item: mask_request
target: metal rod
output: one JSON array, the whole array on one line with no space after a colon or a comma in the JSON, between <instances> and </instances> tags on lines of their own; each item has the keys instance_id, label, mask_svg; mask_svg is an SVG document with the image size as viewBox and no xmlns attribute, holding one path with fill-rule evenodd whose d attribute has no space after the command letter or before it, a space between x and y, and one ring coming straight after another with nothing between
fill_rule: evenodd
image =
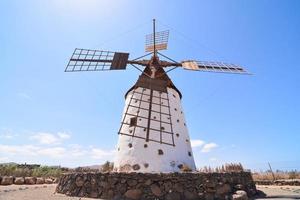
<instances>
[{"instance_id":1,"label":"metal rod","mask_svg":"<svg viewBox=\"0 0 300 200\"><path fill-rule=\"evenodd\" d=\"M151 53L148 53L144 55L134 59L131 61L135 61L145 57L153 53L154 52L149 52Z\"/></svg>"},{"instance_id":2,"label":"metal rod","mask_svg":"<svg viewBox=\"0 0 300 200\"><path fill-rule=\"evenodd\" d=\"M175 64L179 64L180 67L181 65L181 63L179 63L176 61L163 54L159 52L157 52L158 54L171 61L175 63Z\"/></svg>"},{"instance_id":3,"label":"metal rod","mask_svg":"<svg viewBox=\"0 0 300 200\"><path fill-rule=\"evenodd\" d=\"M156 48L155 35L155 19L153 19L153 41L154 53L154 57L156 57Z\"/></svg>"},{"instance_id":4,"label":"metal rod","mask_svg":"<svg viewBox=\"0 0 300 200\"><path fill-rule=\"evenodd\" d=\"M134 64L130 63L133 67L140 71L145 75L150 78L152 78L142 70L135 66Z\"/></svg>"},{"instance_id":5,"label":"metal rod","mask_svg":"<svg viewBox=\"0 0 300 200\"><path fill-rule=\"evenodd\" d=\"M269 162L268 163L269 167L273 177L273 181L275 181L275 176L271 166Z\"/></svg>"}]
</instances>

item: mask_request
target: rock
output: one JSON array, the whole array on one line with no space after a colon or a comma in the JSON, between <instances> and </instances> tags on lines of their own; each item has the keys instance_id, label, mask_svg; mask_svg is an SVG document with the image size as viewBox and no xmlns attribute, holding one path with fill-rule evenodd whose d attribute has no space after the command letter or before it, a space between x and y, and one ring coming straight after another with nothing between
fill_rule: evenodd
<instances>
[{"instance_id":1,"label":"rock","mask_svg":"<svg viewBox=\"0 0 300 200\"><path fill-rule=\"evenodd\" d=\"M248 197L246 192L242 190L238 190L237 192L236 190L236 193L232 195L232 199L235 200L248 200Z\"/></svg>"},{"instance_id":2,"label":"rock","mask_svg":"<svg viewBox=\"0 0 300 200\"><path fill-rule=\"evenodd\" d=\"M196 194L198 193L195 193L191 192L187 190L185 191L184 192L184 196L185 198L183 199L188 200L195 200L199 199L198 195Z\"/></svg>"},{"instance_id":3,"label":"rock","mask_svg":"<svg viewBox=\"0 0 300 200\"><path fill-rule=\"evenodd\" d=\"M152 182L149 178L145 183L145 185L151 185L152 183Z\"/></svg>"},{"instance_id":4,"label":"rock","mask_svg":"<svg viewBox=\"0 0 300 200\"><path fill-rule=\"evenodd\" d=\"M13 184L13 177L11 176L3 176L1 181L1 185L9 185Z\"/></svg>"},{"instance_id":5,"label":"rock","mask_svg":"<svg viewBox=\"0 0 300 200\"><path fill-rule=\"evenodd\" d=\"M137 171L138 170L140 169L140 165L138 164L136 164L132 166L133 170Z\"/></svg>"},{"instance_id":6,"label":"rock","mask_svg":"<svg viewBox=\"0 0 300 200\"><path fill-rule=\"evenodd\" d=\"M140 199L142 195L142 191L138 189L130 189L132 190L128 190L124 195L128 198L135 200L139 200Z\"/></svg>"},{"instance_id":7,"label":"rock","mask_svg":"<svg viewBox=\"0 0 300 200\"><path fill-rule=\"evenodd\" d=\"M53 183L59 183L59 178L55 178L53 181Z\"/></svg>"},{"instance_id":8,"label":"rock","mask_svg":"<svg viewBox=\"0 0 300 200\"><path fill-rule=\"evenodd\" d=\"M182 193L183 192L183 188L182 184L178 183L175 183L174 188L176 191Z\"/></svg>"},{"instance_id":9,"label":"rock","mask_svg":"<svg viewBox=\"0 0 300 200\"><path fill-rule=\"evenodd\" d=\"M24 184L25 180L23 177L16 177L14 183L14 184L19 185L20 185Z\"/></svg>"},{"instance_id":10,"label":"rock","mask_svg":"<svg viewBox=\"0 0 300 200\"><path fill-rule=\"evenodd\" d=\"M168 193L165 197L165 200L180 200L181 199L180 194L181 193L174 192L170 192L172 193Z\"/></svg>"},{"instance_id":11,"label":"rock","mask_svg":"<svg viewBox=\"0 0 300 200\"><path fill-rule=\"evenodd\" d=\"M150 187L151 191L154 195L158 197L162 196L162 192L160 188L158 188L160 187L155 184L152 184Z\"/></svg>"},{"instance_id":12,"label":"rock","mask_svg":"<svg viewBox=\"0 0 300 200\"><path fill-rule=\"evenodd\" d=\"M172 185L173 186L171 182L166 182L163 184L165 191L170 191L172 189Z\"/></svg>"},{"instance_id":13,"label":"rock","mask_svg":"<svg viewBox=\"0 0 300 200\"><path fill-rule=\"evenodd\" d=\"M36 180L36 184L44 184L45 183L45 179L43 178L37 178Z\"/></svg>"},{"instance_id":14,"label":"rock","mask_svg":"<svg viewBox=\"0 0 300 200\"><path fill-rule=\"evenodd\" d=\"M46 178L45 181L46 184L52 184L53 182L54 181L50 178Z\"/></svg>"},{"instance_id":15,"label":"rock","mask_svg":"<svg viewBox=\"0 0 300 200\"><path fill-rule=\"evenodd\" d=\"M222 185L218 187L217 186L216 193L218 195L223 195L227 194L231 192L231 188L229 184L224 184Z\"/></svg>"},{"instance_id":16,"label":"rock","mask_svg":"<svg viewBox=\"0 0 300 200\"><path fill-rule=\"evenodd\" d=\"M98 197L98 193L94 191L92 192L91 193L89 197L93 198L97 198Z\"/></svg>"},{"instance_id":17,"label":"rock","mask_svg":"<svg viewBox=\"0 0 300 200\"><path fill-rule=\"evenodd\" d=\"M241 184L238 184L233 187L238 190L243 190L244 188L245 187Z\"/></svg>"},{"instance_id":18,"label":"rock","mask_svg":"<svg viewBox=\"0 0 300 200\"><path fill-rule=\"evenodd\" d=\"M82 177L78 176L75 181L76 186L78 187L82 187L84 185L84 181Z\"/></svg>"},{"instance_id":19,"label":"rock","mask_svg":"<svg viewBox=\"0 0 300 200\"><path fill-rule=\"evenodd\" d=\"M137 181L135 180L131 180L133 179L129 180L128 179L127 183L129 186L133 186L137 185Z\"/></svg>"},{"instance_id":20,"label":"rock","mask_svg":"<svg viewBox=\"0 0 300 200\"><path fill-rule=\"evenodd\" d=\"M36 178L34 177L25 177L25 184L30 184L28 185L36 184Z\"/></svg>"}]
</instances>

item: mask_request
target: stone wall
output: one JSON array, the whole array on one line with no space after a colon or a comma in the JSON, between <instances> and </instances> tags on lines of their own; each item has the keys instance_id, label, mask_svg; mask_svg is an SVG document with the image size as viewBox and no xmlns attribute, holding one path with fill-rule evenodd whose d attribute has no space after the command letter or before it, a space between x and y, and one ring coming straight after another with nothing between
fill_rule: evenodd
<instances>
[{"instance_id":1,"label":"stone wall","mask_svg":"<svg viewBox=\"0 0 300 200\"><path fill-rule=\"evenodd\" d=\"M0 176L0 185L13 185L11 184L20 185L25 185L42 184L51 184L59 182L57 181L59 180L55 178L51 178L35 177L23 177L5 176Z\"/></svg>"},{"instance_id":2,"label":"stone wall","mask_svg":"<svg viewBox=\"0 0 300 200\"><path fill-rule=\"evenodd\" d=\"M64 174L61 178L57 187L56 192L65 194L71 196L88 197L118 200L164 200L162 199L171 200L218 199L230 199L237 190L244 190L246 194L250 197L256 194L256 188L250 172L233 172L231 173L164 173L160 174L140 173L80 173Z\"/></svg>"},{"instance_id":3,"label":"stone wall","mask_svg":"<svg viewBox=\"0 0 300 200\"><path fill-rule=\"evenodd\" d=\"M300 186L300 179L289 179L285 180L283 179L281 180L277 180L273 181L269 180L257 180L254 182L258 185L285 185L296 186Z\"/></svg>"}]
</instances>

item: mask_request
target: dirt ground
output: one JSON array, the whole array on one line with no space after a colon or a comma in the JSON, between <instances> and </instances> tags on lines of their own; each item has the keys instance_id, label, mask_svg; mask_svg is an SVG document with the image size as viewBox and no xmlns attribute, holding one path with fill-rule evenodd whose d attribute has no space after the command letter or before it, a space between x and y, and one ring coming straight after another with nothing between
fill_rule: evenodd
<instances>
[{"instance_id":1,"label":"dirt ground","mask_svg":"<svg viewBox=\"0 0 300 200\"><path fill-rule=\"evenodd\" d=\"M49 185L20 185L0 186L0 200L93 200L93 198L68 197L64 195L60 194L54 194L55 189L56 185L55 184ZM257 188L267 194L268 200L273 199L300 199L300 186L257 186Z\"/></svg>"},{"instance_id":2,"label":"dirt ground","mask_svg":"<svg viewBox=\"0 0 300 200\"><path fill-rule=\"evenodd\" d=\"M300 199L300 186L283 186L261 185L256 185L257 189L264 192L267 196L267 199Z\"/></svg>"},{"instance_id":3,"label":"dirt ground","mask_svg":"<svg viewBox=\"0 0 300 200\"><path fill-rule=\"evenodd\" d=\"M44 185L16 185L4 186L0 186L0 200L93 200L93 198L88 198L70 197L60 194L54 194L56 186L56 184L46 184Z\"/></svg>"}]
</instances>

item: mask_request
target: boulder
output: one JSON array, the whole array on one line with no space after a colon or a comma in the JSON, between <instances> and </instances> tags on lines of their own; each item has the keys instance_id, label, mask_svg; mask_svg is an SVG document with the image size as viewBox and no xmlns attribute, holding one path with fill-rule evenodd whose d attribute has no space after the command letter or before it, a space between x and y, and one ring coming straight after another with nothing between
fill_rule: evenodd
<instances>
[{"instance_id":1,"label":"boulder","mask_svg":"<svg viewBox=\"0 0 300 200\"><path fill-rule=\"evenodd\" d=\"M36 178L34 177L25 177L25 184L32 185L32 184L36 184Z\"/></svg>"},{"instance_id":2,"label":"boulder","mask_svg":"<svg viewBox=\"0 0 300 200\"><path fill-rule=\"evenodd\" d=\"M19 185L21 185L25 183L25 179L22 177L16 177L14 183L14 184Z\"/></svg>"},{"instance_id":3,"label":"boulder","mask_svg":"<svg viewBox=\"0 0 300 200\"><path fill-rule=\"evenodd\" d=\"M53 182L54 181L50 178L46 178L45 181L46 184L52 184Z\"/></svg>"},{"instance_id":4,"label":"boulder","mask_svg":"<svg viewBox=\"0 0 300 200\"><path fill-rule=\"evenodd\" d=\"M184 196L185 198L183 199L188 200L198 200L199 198L197 193L191 192L187 190L185 191L184 192Z\"/></svg>"},{"instance_id":5,"label":"boulder","mask_svg":"<svg viewBox=\"0 0 300 200\"><path fill-rule=\"evenodd\" d=\"M231 192L231 188L229 184L222 184L224 185L220 185L216 190L216 194L219 195L223 195L227 194Z\"/></svg>"},{"instance_id":6,"label":"boulder","mask_svg":"<svg viewBox=\"0 0 300 200\"><path fill-rule=\"evenodd\" d=\"M140 199L142 195L142 191L138 189L130 189L132 190L128 190L125 194L125 197L130 198L128 199L138 200Z\"/></svg>"},{"instance_id":7,"label":"boulder","mask_svg":"<svg viewBox=\"0 0 300 200\"><path fill-rule=\"evenodd\" d=\"M150 187L151 191L154 195L158 197L162 196L162 192L160 188L158 188L160 187L155 184L152 184Z\"/></svg>"},{"instance_id":8,"label":"boulder","mask_svg":"<svg viewBox=\"0 0 300 200\"><path fill-rule=\"evenodd\" d=\"M237 192L236 190L236 193L232 195L232 199L235 200L248 200L248 197L246 192L242 190L238 190Z\"/></svg>"},{"instance_id":9,"label":"boulder","mask_svg":"<svg viewBox=\"0 0 300 200\"><path fill-rule=\"evenodd\" d=\"M76 178L75 183L77 187L82 187L84 185L84 181L83 178L79 176ZM51 179L52 180L52 179ZM53 181L52 181L53 182Z\"/></svg>"},{"instance_id":10,"label":"boulder","mask_svg":"<svg viewBox=\"0 0 300 200\"><path fill-rule=\"evenodd\" d=\"M127 183L129 186L133 186L137 185L138 182L135 180L134 180L131 179L127 181Z\"/></svg>"},{"instance_id":11,"label":"boulder","mask_svg":"<svg viewBox=\"0 0 300 200\"><path fill-rule=\"evenodd\" d=\"M183 191L183 185L179 183L175 183L174 188L176 191L182 193Z\"/></svg>"},{"instance_id":12,"label":"boulder","mask_svg":"<svg viewBox=\"0 0 300 200\"><path fill-rule=\"evenodd\" d=\"M45 179L44 178L40 178L40 177L36 179L36 184L44 184L45 183Z\"/></svg>"},{"instance_id":13,"label":"boulder","mask_svg":"<svg viewBox=\"0 0 300 200\"><path fill-rule=\"evenodd\" d=\"M1 181L1 185L9 185L13 184L13 177L11 176L3 176Z\"/></svg>"},{"instance_id":14,"label":"boulder","mask_svg":"<svg viewBox=\"0 0 300 200\"><path fill-rule=\"evenodd\" d=\"M181 199L180 194L181 193L174 192L170 192L172 193L168 193L165 197L166 200L180 200Z\"/></svg>"}]
</instances>

